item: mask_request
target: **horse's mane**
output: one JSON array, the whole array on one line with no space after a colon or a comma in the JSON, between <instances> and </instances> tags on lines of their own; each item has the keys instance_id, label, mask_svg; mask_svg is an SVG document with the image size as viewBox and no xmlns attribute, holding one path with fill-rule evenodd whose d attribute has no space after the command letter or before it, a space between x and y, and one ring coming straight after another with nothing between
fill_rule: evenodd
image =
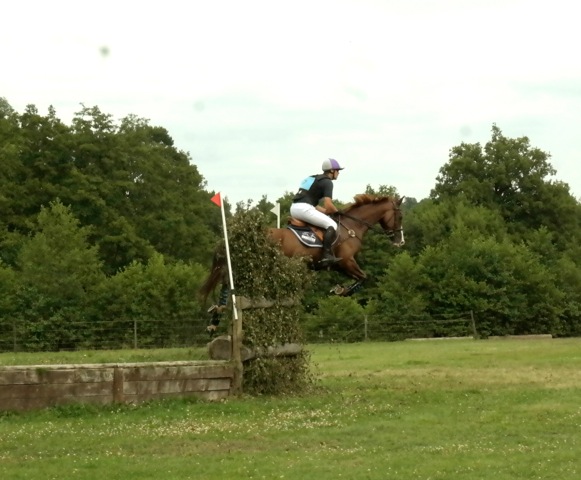
<instances>
[{"instance_id":1,"label":"horse's mane","mask_svg":"<svg viewBox=\"0 0 581 480\"><path fill-rule=\"evenodd\" d=\"M381 196L369 194L358 194L354 196L354 203L348 204L343 210L344 212L348 212L353 209L360 206L367 204L378 203L387 200L393 200L393 197L389 196Z\"/></svg>"}]
</instances>

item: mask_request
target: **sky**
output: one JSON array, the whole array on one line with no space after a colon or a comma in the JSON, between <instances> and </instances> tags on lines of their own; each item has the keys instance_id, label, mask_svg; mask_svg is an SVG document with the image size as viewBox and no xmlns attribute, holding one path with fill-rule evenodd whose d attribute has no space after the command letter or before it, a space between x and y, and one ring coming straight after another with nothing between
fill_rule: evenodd
<instances>
[{"instance_id":1,"label":"sky","mask_svg":"<svg viewBox=\"0 0 581 480\"><path fill-rule=\"evenodd\" d=\"M273 203L287 192L295 192L303 177L320 172L323 160L335 157L345 168L335 183L334 198L347 202L367 187L394 186L399 194L420 200L430 195L440 169L448 162L450 149L464 142L486 144L495 123L508 138L528 137L532 146L551 154L549 161L557 172L555 179L568 184L574 197L581 198L581 131L581 34L576 3L569 0L415 0L244 0L114 1L24 0L3 5L0 32L0 95L20 114L31 103L45 116L52 104L58 117L68 125L82 106L96 106L117 121L132 113L168 130L178 149L187 152L206 181L206 190L221 193L230 203L258 201L264 196Z\"/></svg>"}]
</instances>

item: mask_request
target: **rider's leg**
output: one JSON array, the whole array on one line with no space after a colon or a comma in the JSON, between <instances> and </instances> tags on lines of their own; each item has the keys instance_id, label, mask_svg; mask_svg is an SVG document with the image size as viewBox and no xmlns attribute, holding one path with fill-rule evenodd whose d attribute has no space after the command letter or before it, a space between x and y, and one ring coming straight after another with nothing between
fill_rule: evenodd
<instances>
[{"instance_id":1,"label":"rider's leg","mask_svg":"<svg viewBox=\"0 0 581 480\"><path fill-rule=\"evenodd\" d=\"M328 227L324 233L323 242L323 256L319 263L323 266L331 265L335 263L340 261L341 259L334 256L332 250L332 245L336 237L336 230L332 227Z\"/></svg>"},{"instance_id":2,"label":"rider's leg","mask_svg":"<svg viewBox=\"0 0 581 480\"><path fill-rule=\"evenodd\" d=\"M337 224L334 220L324 213L316 209L316 207L306 203L293 203L290 208L290 212L293 217L308 223L319 227L323 229L330 227L337 229Z\"/></svg>"},{"instance_id":3,"label":"rider's leg","mask_svg":"<svg viewBox=\"0 0 581 480\"><path fill-rule=\"evenodd\" d=\"M317 226L325 230L323 238L323 256L319 263L319 266L328 266L341 260L340 258L336 258L332 252L332 245L335 240L337 233L337 223L327 215L318 210L312 205L304 203L296 203L291 206L291 215L306 222Z\"/></svg>"}]
</instances>

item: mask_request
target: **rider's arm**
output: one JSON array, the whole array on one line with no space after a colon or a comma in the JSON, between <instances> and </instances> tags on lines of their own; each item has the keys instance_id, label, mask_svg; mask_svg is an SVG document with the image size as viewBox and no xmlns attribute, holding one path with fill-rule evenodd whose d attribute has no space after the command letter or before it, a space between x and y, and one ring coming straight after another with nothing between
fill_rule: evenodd
<instances>
[{"instance_id":1,"label":"rider's arm","mask_svg":"<svg viewBox=\"0 0 581 480\"><path fill-rule=\"evenodd\" d=\"M329 197L324 197L323 200L323 206L320 208L318 208L319 210L328 215L329 215L338 211L338 210L333 203L332 199Z\"/></svg>"}]
</instances>

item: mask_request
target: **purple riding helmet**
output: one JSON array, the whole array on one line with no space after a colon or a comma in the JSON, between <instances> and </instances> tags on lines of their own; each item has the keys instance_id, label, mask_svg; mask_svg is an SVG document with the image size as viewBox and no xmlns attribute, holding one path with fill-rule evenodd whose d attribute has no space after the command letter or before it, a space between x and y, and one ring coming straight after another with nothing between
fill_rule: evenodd
<instances>
[{"instance_id":1,"label":"purple riding helmet","mask_svg":"<svg viewBox=\"0 0 581 480\"><path fill-rule=\"evenodd\" d=\"M323 171L336 170L341 170L345 167L341 167L339 163L334 159L329 158L329 159L324 160L322 164L322 169Z\"/></svg>"}]
</instances>

